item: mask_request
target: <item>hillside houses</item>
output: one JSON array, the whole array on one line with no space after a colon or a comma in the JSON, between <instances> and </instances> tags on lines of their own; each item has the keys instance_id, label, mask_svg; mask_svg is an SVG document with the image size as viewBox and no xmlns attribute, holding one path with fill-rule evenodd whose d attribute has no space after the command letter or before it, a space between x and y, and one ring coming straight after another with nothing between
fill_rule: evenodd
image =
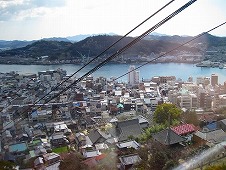
<instances>
[{"instance_id":1,"label":"hillside houses","mask_svg":"<svg viewBox=\"0 0 226 170\"><path fill-rule=\"evenodd\" d=\"M180 125L164 129L158 133L152 134L154 139L162 145L170 146L173 145L180 145L189 141L195 140L203 144L210 143L215 144L225 139L225 120L217 120L217 116L211 113L213 117L207 116L206 111L210 112L219 107L224 107L225 103L225 87L217 84L213 86L206 80L197 84L190 82L185 82L177 81L174 76L156 76L149 80L145 80L134 86L101 77L97 78L90 76L84 79L76 85L54 98L52 98L77 78L70 79L63 86L55 87L58 83L67 79L66 71L61 69L39 72L37 76L33 75L26 75L22 76L14 72L0 75L1 82L0 87L0 103L1 113L0 117L1 139L1 155L7 160L15 160L23 158L26 162L34 158L34 168L46 166L53 158L53 164L58 164L61 159L54 149L61 148L66 148L65 152L73 150L83 155L85 159L83 163L87 164L91 162L98 164L108 156L107 154L113 152L120 155L117 160L118 167L122 169L126 169L142 161L136 151L142 146L137 140L147 129L153 125L153 113L158 105L164 103L172 103L179 107L184 111L189 110L196 111L199 120L206 123L204 127L196 127L185 122L179 122ZM216 121L215 129L209 124ZM210 138L214 134L219 135L216 139ZM49 93L49 97L44 96Z\"/></svg>"}]
</instances>

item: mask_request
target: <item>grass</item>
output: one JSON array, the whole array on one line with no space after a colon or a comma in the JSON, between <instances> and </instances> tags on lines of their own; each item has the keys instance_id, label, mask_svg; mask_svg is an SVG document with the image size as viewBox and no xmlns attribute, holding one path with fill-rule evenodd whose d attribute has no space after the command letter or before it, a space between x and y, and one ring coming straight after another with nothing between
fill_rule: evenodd
<instances>
[{"instance_id":1,"label":"grass","mask_svg":"<svg viewBox=\"0 0 226 170\"><path fill-rule=\"evenodd\" d=\"M67 146L62 146L64 147L54 148L52 151L59 154L62 153L68 152Z\"/></svg>"}]
</instances>

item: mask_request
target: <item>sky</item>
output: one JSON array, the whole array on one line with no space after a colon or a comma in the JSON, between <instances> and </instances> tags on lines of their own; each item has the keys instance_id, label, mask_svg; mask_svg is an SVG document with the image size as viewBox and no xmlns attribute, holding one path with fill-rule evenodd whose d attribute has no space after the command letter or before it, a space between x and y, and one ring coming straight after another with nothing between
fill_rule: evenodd
<instances>
[{"instance_id":1,"label":"sky","mask_svg":"<svg viewBox=\"0 0 226 170\"><path fill-rule=\"evenodd\" d=\"M129 31L164 5L171 0L0 0L0 40L35 40L44 38L73 36L83 34L103 34L114 33L120 35L124 35ZM226 0L198 0L196 2L156 30L154 31L162 34L173 35L187 35L194 36L206 31L226 21ZM131 36L138 36L153 26L190 0L176 0L162 11L152 18L138 29L129 35ZM225 25L210 33L217 36L226 36L226 25Z\"/></svg>"}]
</instances>

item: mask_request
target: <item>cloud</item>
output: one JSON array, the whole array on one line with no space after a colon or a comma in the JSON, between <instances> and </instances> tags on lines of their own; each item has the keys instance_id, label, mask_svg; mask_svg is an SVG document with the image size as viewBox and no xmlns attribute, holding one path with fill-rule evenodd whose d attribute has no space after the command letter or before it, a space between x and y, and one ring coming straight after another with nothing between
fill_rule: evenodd
<instances>
[{"instance_id":1,"label":"cloud","mask_svg":"<svg viewBox=\"0 0 226 170\"><path fill-rule=\"evenodd\" d=\"M51 8L52 9L59 7L63 7L66 3L66 0L0 0L0 21L3 21L23 19L37 17L45 15L48 11L49 13Z\"/></svg>"}]
</instances>

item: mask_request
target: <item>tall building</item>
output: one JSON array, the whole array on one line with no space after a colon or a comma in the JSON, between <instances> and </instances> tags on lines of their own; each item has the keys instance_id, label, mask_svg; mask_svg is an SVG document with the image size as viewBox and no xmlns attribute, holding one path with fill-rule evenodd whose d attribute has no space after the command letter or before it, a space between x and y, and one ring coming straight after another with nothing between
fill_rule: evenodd
<instances>
[{"instance_id":1,"label":"tall building","mask_svg":"<svg viewBox=\"0 0 226 170\"><path fill-rule=\"evenodd\" d=\"M129 71L128 78L128 84L132 85L136 85L139 84L139 71L135 70L134 71L135 67L136 66L132 65L129 67L128 73Z\"/></svg>"},{"instance_id":2,"label":"tall building","mask_svg":"<svg viewBox=\"0 0 226 170\"><path fill-rule=\"evenodd\" d=\"M194 77L190 76L189 75L188 82L193 82L193 78Z\"/></svg>"},{"instance_id":3,"label":"tall building","mask_svg":"<svg viewBox=\"0 0 226 170\"><path fill-rule=\"evenodd\" d=\"M224 93L226 93L226 80L224 83Z\"/></svg>"},{"instance_id":4,"label":"tall building","mask_svg":"<svg viewBox=\"0 0 226 170\"><path fill-rule=\"evenodd\" d=\"M197 85L202 84L204 84L204 77L197 77L196 80Z\"/></svg>"},{"instance_id":5,"label":"tall building","mask_svg":"<svg viewBox=\"0 0 226 170\"><path fill-rule=\"evenodd\" d=\"M218 85L218 76L216 74L212 74L211 77L211 85L213 86Z\"/></svg>"},{"instance_id":6,"label":"tall building","mask_svg":"<svg viewBox=\"0 0 226 170\"><path fill-rule=\"evenodd\" d=\"M204 86L206 86L210 84L210 77L204 77Z\"/></svg>"}]
</instances>

